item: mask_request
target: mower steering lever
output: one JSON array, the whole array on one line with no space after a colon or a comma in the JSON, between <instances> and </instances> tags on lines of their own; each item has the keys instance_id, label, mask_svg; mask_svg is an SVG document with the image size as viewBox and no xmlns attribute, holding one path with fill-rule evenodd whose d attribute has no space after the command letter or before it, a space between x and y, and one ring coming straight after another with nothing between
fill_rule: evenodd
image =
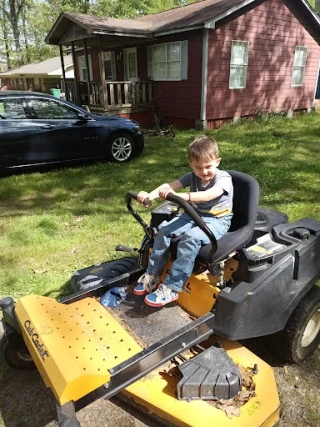
<instances>
[{"instance_id":1,"label":"mower steering lever","mask_svg":"<svg viewBox=\"0 0 320 427\"><path fill-rule=\"evenodd\" d=\"M139 223L142 227L147 236L153 239L154 233L152 229L131 206L131 200L133 199L137 200L137 197L138 193L133 191L129 191L126 196L126 202L127 208L129 211ZM148 205L149 204L149 200L147 198L144 202L144 204Z\"/></svg>"},{"instance_id":2,"label":"mower steering lever","mask_svg":"<svg viewBox=\"0 0 320 427\"><path fill-rule=\"evenodd\" d=\"M177 204L184 209L184 210L191 218L198 227L206 234L209 239L212 246L212 253L215 253L217 250L217 241L214 235L196 211L189 203L177 195L169 193L166 198L166 200L173 202Z\"/></svg>"},{"instance_id":3,"label":"mower steering lever","mask_svg":"<svg viewBox=\"0 0 320 427\"><path fill-rule=\"evenodd\" d=\"M173 202L177 204L184 209L184 210L191 218L200 229L206 234L209 239L212 246L211 254L214 254L217 250L217 241L214 235L193 207L186 201L177 195L175 194L169 193L166 198L166 200ZM131 206L131 198L137 200L138 193L133 191L129 191L126 196L127 207L130 212L142 226L144 230L148 236L153 237L153 231L133 209ZM150 202L148 198L146 198L143 203L147 206Z\"/></svg>"}]
</instances>

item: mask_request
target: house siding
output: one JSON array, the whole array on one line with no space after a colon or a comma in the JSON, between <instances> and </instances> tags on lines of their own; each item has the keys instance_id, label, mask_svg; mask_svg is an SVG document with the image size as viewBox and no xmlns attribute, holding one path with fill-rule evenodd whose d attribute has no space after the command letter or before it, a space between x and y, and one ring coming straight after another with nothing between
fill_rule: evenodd
<instances>
[{"instance_id":1,"label":"house siding","mask_svg":"<svg viewBox=\"0 0 320 427\"><path fill-rule=\"evenodd\" d=\"M157 111L161 115L177 119L174 120L177 126L178 118L181 126L185 123L189 127L191 122L194 127L194 120L200 118L201 102L202 63L202 54L203 30L196 30L196 31L180 33L174 35L162 37L153 41L150 45L179 41L188 41L188 76L187 80L175 81L155 81ZM147 70L147 56L145 56L144 68ZM144 53L147 55L147 48Z\"/></svg>"},{"instance_id":2,"label":"house siding","mask_svg":"<svg viewBox=\"0 0 320 427\"><path fill-rule=\"evenodd\" d=\"M237 116L247 116L267 111L278 112L284 110L293 110L311 108L313 103L320 53L319 45L299 21L281 0L268 0L222 26L209 32L208 72L207 91L207 119L209 127L214 127L214 121ZM247 84L245 89L229 89L229 77L232 40L249 41L249 50L247 74ZM308 50L306 67L302 87L291 87L291 81L295 48L297 46L306 46Z\"/></svg>"}]
</instances>

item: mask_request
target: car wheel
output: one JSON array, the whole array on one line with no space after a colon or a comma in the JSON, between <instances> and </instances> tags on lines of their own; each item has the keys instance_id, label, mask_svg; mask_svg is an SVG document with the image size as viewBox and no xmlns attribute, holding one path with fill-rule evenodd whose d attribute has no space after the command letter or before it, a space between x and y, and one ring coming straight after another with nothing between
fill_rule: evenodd
<instances>
[{"instance_id":1,"label":"car wheel","mask_svg":"<svg viewBox=\"0 0 320 427\"><path fill-rule=\"evenodd\" d=\"M277 339L274 342L279 353L282 358L290 362L301 363L315 351L320 343L320 287L315 285L313 287L301 301L296 308L289 319L284 329L273 336Z\"/></svg>"},{"instance_id":2,"label":"car wheel","mask_svg":"<svg viewBox=\"0 0 320 427\"><path fill-rule=\"evenodd\" d=\"M122 133L113 136L110 140L108 146L108 151L107 156L110 161L121 163L129 160L133 157L135 150L134 142L130 135L126 133Z\"/></svg>"},{"instance_id":3,"label":"car wheel","mask_svg":"<svg viewBox=\"0 0 320 427\"><path fill-rule=\"evenodd\" d=\"M8 334L4 334L1 340L0 349L1 354L5 361L8 366L15 369L25 370L28 369L33 369L35 366L34 362L27 348L22 339L19 337L15 340L9 340Z\"/></svg>"}]
</instances>

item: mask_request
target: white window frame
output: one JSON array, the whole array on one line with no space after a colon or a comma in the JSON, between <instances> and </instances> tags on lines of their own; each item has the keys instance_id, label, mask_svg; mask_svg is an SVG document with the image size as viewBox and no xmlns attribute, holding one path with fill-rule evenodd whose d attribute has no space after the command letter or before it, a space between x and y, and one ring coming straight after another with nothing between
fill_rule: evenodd
<instances>
[{"instance_id":1,"label":"white window frame","mask_svg":"<svg viewBox=\"0 0 320 427\"><path fill-rule=\"evenodd\" d=\"M247 79L248 57L249 42L247 41L236 40L232 40L231 49L230 67L229 82L229 89L245 89L246 87ZM242 63L239 63L235 58L235 47L241 45L245 47L244 54L242 59ZM238 69L240 72L238 78L238 82L244 73L244 81L242 85L236 81L231 81L233 80L232 75L232 71Z\"/></svg>"},{"instance_id":2,"label":"white window frame","mask_svg":"<svg viewBox=\"0 0 320 427\"><path fill-rule=\"evenodd\" d=\"M148 47L148 77L155 81L179 81L187 79L188 69L188 41L173 41L175 42L157 44ZM180 50L180 56L179 60L168 60L168 49L170 45L176 45L179 44ZM173 62L179 62L179 74L176 78L168 77L168 64ZM154 50L161 46L165 46L165 55L166 57L164 61L158 62L154 62ZM162 77L156 77L155 71L157 64L165 64L166 71L166 75Z\"/></svg>"},{"instance_id":3,"label":"white window frame","mask_svg":"<svg viewBox=\"0 0 320 427\"><path fill-rule=\"evenodd\" d=\"M305 70L308 51L308 48L304 46L296 46L295 49L293 67L291 81L291 87L299 87L303 85L304 76ZM298 70L297 69L302 71L300 75L301 75L301 79L300 83L295 83L294 78L295 70ZM302 51L306 52L302 59L302 63L299 63L299 52L301 52Z\"/></svg>"},{"instance_id":4,"label":"white window frame","mask_svg":"<svg viewBox=\"0 0 320 427\"><path fill-rule=\"evenodd\" d=\"M82 56L78 56L78 64L79 76L80 82L87 82L87 81L84 77L84 69L85 71L87 69L86 64L86 60L85 55L80 55ZM89 81L93 81L92 64L92 59L91 55L88 55L89 71Z\"/></svg>"}]
</instances>

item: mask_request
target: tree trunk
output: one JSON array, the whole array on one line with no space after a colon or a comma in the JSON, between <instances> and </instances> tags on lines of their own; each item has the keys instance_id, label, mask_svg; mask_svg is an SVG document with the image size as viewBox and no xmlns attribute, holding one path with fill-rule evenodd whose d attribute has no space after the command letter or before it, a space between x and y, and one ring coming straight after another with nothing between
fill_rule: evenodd
<instances>
[{"instance_id":1,"label":"tree trunk","mask_svg":"<svg viewBox=\"0 0 320 427\"><path fill-rule=\"evenodd\" d=\"M25 12L23 12L22 15L23 30L25 46L25 53L26 63L29 63L31 59L30 60L30 55L28 39L26 25L26 21Z\"/></svg>"},{"instance_id":2,"label":"tree trunk","mask_svg":"<svg viewBox=\"0 0 320 427\"><path fill-rule=\"evenodd\" d=\"M3 33L5 44L5 53L7 65L8 70L11 70L10 50L10 48L8 40L8 34L5 28L3 28Z\"/></svg>"},{"instance_id":3,"label":"tree trunk","mask_svg":"<svg viewBox=\"0 0 320 427\"><path fill-rule=\"evenodd\" d=\"M10 14L10 21L14 38L14 40L16 51L18 63L19 65L23 65L23 62L21 56L20 38L20 34L18 26L19 11L22 10L20 6L16 4L15 0L9 0Z\"/></svg>"},{"instance_id":4,"label":"tree trunk","mask_svg":"<svg viewBox=\"0 0 320 427\"><path fill-rule=\"evenodd\" d=\"M2 9L0 11L0 21L3 37L5 49L5 54L7 66L7 70L11 70L10 50L10 46L8 38L9 33L8 28L6 17L4 13L5 5L5 0L1 0L1 5Z\"/></svg>"}]
</instances>

